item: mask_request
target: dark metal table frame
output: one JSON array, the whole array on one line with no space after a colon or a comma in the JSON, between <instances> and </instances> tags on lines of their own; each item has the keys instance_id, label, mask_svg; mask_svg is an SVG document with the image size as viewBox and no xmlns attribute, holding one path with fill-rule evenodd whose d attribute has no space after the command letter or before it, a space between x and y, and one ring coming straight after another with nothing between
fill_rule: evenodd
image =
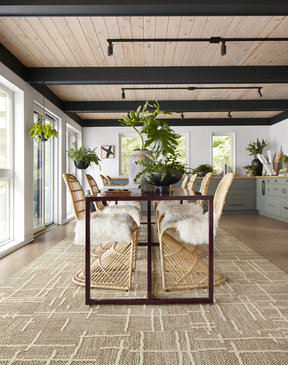
<instances>
[{"instance_id":1,"label":"dark metal table frame","mask_svg":"<svg viewBox=\"0 0 288 365\"><path fill-rule=\"evenodd\" d=\"M144 193L140 196L132 196L126 197L116 196L86 196L86 223L85 227L86 236L85 259L86 281L85 291L86 305L115 304L129 305L144 304L186 304L213 303L213 195L207 195L203 196L195 195L169 195L171 194L155 195L152 193ZM208 297L176 298L152 298L152 258L151 225L151 201L157 201L160 200L208 200L209 235L208 254ZM91 290L90 285L91 281L90 276L91 256L90 233L90 202L97 201L147 201L147 228L148 232L147 249L147 298L141 298L97 299L91 298ZM182 189L174 189L178 191Z\"/></svg>"}]
</instances>

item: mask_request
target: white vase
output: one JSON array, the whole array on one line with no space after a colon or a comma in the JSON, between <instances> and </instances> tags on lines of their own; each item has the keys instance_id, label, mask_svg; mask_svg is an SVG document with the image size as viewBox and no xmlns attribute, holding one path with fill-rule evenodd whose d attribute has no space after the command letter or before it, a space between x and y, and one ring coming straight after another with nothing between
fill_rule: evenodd
<instances>
[{"instance_id":1,"label":"white vase","mask_svg":"<svg viewBox=\"0 0 288 365\"><path fill-rule=\"evenodd\" d=\"M139 161L151 162L150 158L145 155L149 155L152 156L151 151L149 150L134 150L129 157L128 164L128 169L129 185L132 184L141 184L141 188L145 191L152 191L156 188L152 185L147 183L146 179L141 178L143 177L137 179L136 182L134 180L136 175L140 172L144 170L146 168L143 166L138 165L134 162Z\"/></svg>"}]
</instances>

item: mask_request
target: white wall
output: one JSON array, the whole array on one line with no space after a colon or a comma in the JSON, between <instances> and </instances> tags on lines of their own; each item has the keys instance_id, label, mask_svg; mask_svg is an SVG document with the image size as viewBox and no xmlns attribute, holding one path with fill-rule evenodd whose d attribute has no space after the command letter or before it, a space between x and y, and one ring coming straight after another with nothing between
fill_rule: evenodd
<instances>
[{"instance_id":1,"label":"white wall","mask_svg":"<svg viewBox=\"0 0 288 365\"><path fill-rule=\"evenodd\" d=\"M249 156L249 152L245 150L250 141L256 141L258 137L261 141L263 139L270 145L264 149L264 154L271 144L271 126L238 126L224 127L196 126L194 127L172 127L178 133L189 133L189 166L193 168L200 164L207 163L212 163L211 136L212 132L235 132L236 156L236 172L237 176L245 176L245 172L243 166L251 163L253 156ZM99 173L113 177L119 177L119 168L118 163L119 155L119 134L124 133L133 133L132 127L121 127L87 127L83 128L83 144L87 145L91 148L97 147L99 157L101 152L101 145L115 145L115 159L102 159L101 172L98 167L88 168L85 172L91 174L101 186L101 181L99 177ZM86 193L87 186L84 181L84 188Z\"/></svg>"},{"instance_id":2,"label":"white wall","mask_svg":"<svg viewBox=\"0 0 288 365\"><path fill-rule=\"evenodd\" d=\"M279 146L282 146L282 150L283 154L288 155L288 119L285 120L272 126L271 127L271 136L272 144L271 149L273 152L277 152L279 150Z\"/></svg>"}]
</instances>

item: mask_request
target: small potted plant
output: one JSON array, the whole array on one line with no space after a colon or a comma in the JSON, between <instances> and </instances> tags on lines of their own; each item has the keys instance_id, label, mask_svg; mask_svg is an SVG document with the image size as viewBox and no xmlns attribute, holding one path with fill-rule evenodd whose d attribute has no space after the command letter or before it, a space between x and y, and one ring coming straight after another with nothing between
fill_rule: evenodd
<instances>
[{"instance_id":1,"label":"small potted plant","mask_svg":"<svg viewBox=\"0 0 288 365\"><path fill-rule=\"evenodd\" d=\"M58 132L53 126L53 124L49 123L44 123L40 120L38 120L37 123L33 123L29 131L30 136L31 135L30 139L33 138L37 141L39 142L43 141L44 142L49 140L53 137L58 137Z\"/></svg>"},{"instance_id":2,"label":"small potted plant","mask_svg":"<svg viewBox=\"0 0 288 365\"><path fill-rule=\"evenodd\" d=\"M198 165L194 170L193 168L193 174L197 174L196 173L200 176L204 176L208 173L211 172L215 172L215 171L212 165L208 164L202 164Z\"/></svg>"},{"instance_id":3,"label":"small potted plant","mask_svg":"<svg viewBox=\"0 0 288 365\"><path fill-rule=\"evenodd\" d=\"M246 172L246 176L251 177L255 176L256 172L256 167L253 165L246 165L242 167L244 168Z\"/></svg>"},{"instance_id":4,"label":"small potted plant","mask_svg":"<svg viewBox=\"0 0 288 365\"><path fill-rule=\"evenodd\" d=\"M283 154L281 158L281 159L283 166L282 165L283 169L287 169L288 171L288 155Z\"/></svg>"},{"instance_id":5,"label":"small potted plant","mask_svg":"<svg viewBox=\"0 0 288 365\"><path fill-rule=\"evenodd\" d=\"M100 164L101 161L96 152L96 146L92 151L89 146L85 147L81 146L79 149L78 146L77 142L74 142L72 147L67 151L66 150L68 157L69 158L73 160L76 167L76 168L81 169L85 169L89 167L92 163L95 163L95 165L99 165L100 170L101 169Z\"/></svg>"},{"instance_id":6,"label":"small potted plant","mask_svg":"<svg viewBox=\"0 0 288 365\"><path fill-rule=\"evenodd\" d=\"M246 150L250 152L249 156L250 155L254 156L254 159L253 159L251 164L255 166L256 166L256 176L261 176L262 174L262 168L263 166L259 159L257 157L258 154L262 154L263 150L268 144L265 143L264 138L261 143L257 137L257 141L252 143L251 140L246 149Z\"/></svg>"}]
</instances>

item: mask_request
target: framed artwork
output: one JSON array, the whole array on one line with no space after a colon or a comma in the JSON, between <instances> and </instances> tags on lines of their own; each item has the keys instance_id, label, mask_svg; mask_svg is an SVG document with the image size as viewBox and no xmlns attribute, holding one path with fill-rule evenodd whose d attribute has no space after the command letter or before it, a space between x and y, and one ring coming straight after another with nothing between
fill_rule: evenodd
<instances>
[{"instance_id":1,"label":"framed artwork","mask_svg":"<svg viewBox=\"0 0 288 365\"><path fill-rule=\"evenodd\" d=\"M112 145L102 145L101 148L101 157L102 159L106 159L108 158L110 159L115 157L114 154L114 146Z\"/></svg>"}]
</instances>

